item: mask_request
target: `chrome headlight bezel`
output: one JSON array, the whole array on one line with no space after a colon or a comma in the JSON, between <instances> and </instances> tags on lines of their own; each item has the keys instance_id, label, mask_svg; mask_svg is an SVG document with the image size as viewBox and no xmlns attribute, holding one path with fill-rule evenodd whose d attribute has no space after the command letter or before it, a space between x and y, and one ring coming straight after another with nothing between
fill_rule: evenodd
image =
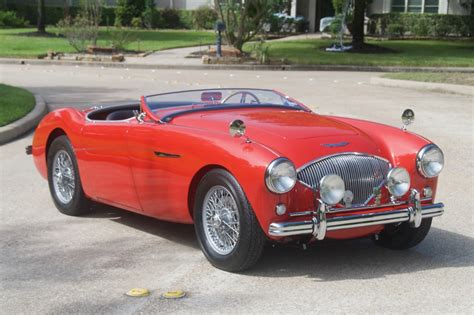
<instances>
[{"instance_id":1,"label":"chrome headlight bezel","mask_svg":"<svg viewBox=\"0 0 474 315\"><path fill-rule=\"evenodd\" d=\"M429 144L425 146L418 152L416 160L416 166L419 172L423 177L428 178L433 178L439 176L444 167L444 154L442 150L438 146L434 144ZM424 164L426 163L425 159L430 152L436 152L440 154L441 159L434 161L442 165L439 170L435 172L429 170L427 165Z\"/></svg>"},{"instance_id":2,"label":"chrome headlight bezel","mask_svg":"<svg viewBox=\"0 0 474 315\"><path fill-rule=\"evenodd\" d=\"M272 161L267 168L265 174L265 182L268 189L272 192L278 194L283 194L288 192L292 190L296 184L297 180L297 174L296 169L294 165L289 159L280 157ZM284 176L282 176L281 171L283 170ZM285 166L287 169L282 170ZM277 173L280 172L280 174Z\"/></svg>"},{"instance_id":3,"label":"chrome headlight bezel","mask_svg":"<svg viewBox=\"0 0 474 315\"><path fill-rule=\"evenodd\" d=\"M391 195L398 198L404 196L410 190L411 184L411 180L410 176L408 172L405 168L401 167L395 167L390 170L387 175L386 187L389 191ZM399 192L400 185L405 185L405 188Z\"/></svg>"}]
</instances>

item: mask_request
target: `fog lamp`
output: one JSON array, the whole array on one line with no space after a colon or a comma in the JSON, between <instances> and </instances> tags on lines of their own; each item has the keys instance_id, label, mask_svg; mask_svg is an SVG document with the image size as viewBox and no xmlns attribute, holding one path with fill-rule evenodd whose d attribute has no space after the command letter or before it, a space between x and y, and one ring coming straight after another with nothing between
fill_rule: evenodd
<instances>
[{"instance_id":1,"label":"fog lamp","mask_svg":"<svg viewBox=\"0 0 474 315\"><path fill-rule=\"evenodd\" d=\"M386 186L390 193L395 197L400 197L406 194L410 187L410 177L406 169L401 167L397 167L390 170L387 176Z\"/></svg>"},{"instance_id":2,"label":"fog lamp","mask_svg":"<svg viewBox=\"0 0 474 315\"><path fill-rule=\"evenodd\" d=\"M344 182L341 177L335 174L330 174L323 177L320 182L320 196L323 202L329 205L334 205L340 202L344 196L345 190L345 186Z\"/></svg>"}]
</instances>

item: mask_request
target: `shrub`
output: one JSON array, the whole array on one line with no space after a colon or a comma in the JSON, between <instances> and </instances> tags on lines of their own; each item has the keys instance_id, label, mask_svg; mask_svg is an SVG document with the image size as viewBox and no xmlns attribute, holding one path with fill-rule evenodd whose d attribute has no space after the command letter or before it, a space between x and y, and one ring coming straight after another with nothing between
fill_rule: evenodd
<instances>
[{"instance_id":1,"label":"shrub","mask_svg":"<svg viewBox=\"0 0 474 315\"><path fill-rule=\"evenodd\" d=\"M161 20L162 24L161 27L164 28L169 28L174 29L183 27L180 18L179 11L175 9L171 9L167 8L163 10L161 10Z\"/></svg>"},{"instance_id":2,"label":"shrub","mask_svg":"<svg viewBox=\"0 0 474 315\"><path fill-rule=\"evenodd\" d=\"M393 35L403 36L405 32L405 28L403 24L390 24L387 29L388 34Z\"/></svg>"},{"instance_id":3,"label":"shrub","mask_svg":"<svg viewBox=\"0 0 474 315\"><path fill-rule=\"evenodd\" d=\"M158 11L153 7L148 6L146 10L142 13L142 20L144 27L145 27L149 29L154 29L159 27L160 23L160 15Z\"/></svg>"},{"instance_id":4,"label":"shrub","mask_svg":"<svg viewBox=\"0 0 474 315\"><path fill-rule=\"evenodd\" d=\"M142 19L138 17L133 17L135 18L132 18L130 25L135 28L141 28L143 26Z\"/></svg>"},{"instance_id":5,"label":"shrub","mask_svg":"<svg viewBox=\"0 0 474 315\"><path fill-rule=\"evenodd\" d=\"M194 27L193 25L194 11L188 10L177 10L179 17L179 27L177 28L193 29Z\"/></svg>"},{"instance_id":6,"label":"shrub","mask_svg":"<svg viewBox=\"0 0 474 315\"><path fill-rule=\"evenodd\" d=\"M57 33L62 35L66 37L69 43L76 51L81 52L85 51L88 45L96 41L98 34L98 30L91 23L88 19L80 15L79 15L74 18L68 17L60 21L57 25Z\"/></svg>"},{"instance_id":7,"label":"shrub","mask_svg":"<svg viewBox=\"0 0 474 315\"><path fill-rule=\"evenodd\" d=\"M133 18L137 17L141 17L143 11L145 11L145 0L117 0L117 6L115 10L115 26L130 26Z\"/></svg>"},{"instance_id":8,"label":"shrub","mask_svg":"<svg viewBox=\"0 0 474 315\"><path fill-rule=\"evenodd\" d=\"M472 36L474 32L474 20L472 16L451 15L439 14L396 13L391 13L387 14L380 14L372 15L369 27L369 32L372 34L378 34L385 35L391 33L395 27L390 25L402 25L406 31L413 35L422 36L430 36L434 35L439 36Z\"/></svg>"},{"instance_id":9,"label":"shrub","mask_svg":"<svg viewBox=\"0 0 474 315\"><path fill-rule=\"evenodd\" d=\"M207 6L202 6L193 12L193 27L199 29L213 29L216 22L218 18L217 14L215 10Z\"/></svg>"},{"instance_id":10,"label":"shrub","mask_svg":"<svg viewBox=\"0 0 474 315\"><path fill-rule=\"evenodd\" d=\"M136 37L135 33L131 30L124 28L120 27L110 31L109 36L111 44L113 48L119 51L124 51L128 45L136 41Z\"/></svg>"},{"instance_id":11,"label":"shrub","mask_svg":"<svg viewBox=\"0 0 474 315\"><path fill-rule=\"evenodd\" d=\"M68 16L75 17L79 12L79 7L69 7L66 11L63 6L59 7L55 7L45 6L45 23L48 25L55 25L61 20ZM6 5L8 9L15 12L18 17L25 20L28 25L36 25L37 21L37 6L33 5L29 5L19 4L10 2ZM115 18L115 8L111 7L102 7L102 16L101 25L105 26L109 26L114 24Z\"/></svg>"},{"instance_id":12,"label":"shrub","mask_svg":"<svg viewBox=\"0 0 474 315\"><path fill-rule=\"evenodd\" d=\"M453 32L453 27L452 22L454 22L449 20L451 19L436 19L434 22L433 28L435 36L446 36Z\"/></svg>"},{"instance_id":13,"label":"shrub","mask_svg":"<svg viewBox=\"0 0 474 315\"><path fill-rule=\"evenodd\" d=\"M23 18L18 17L14 11L0 11L0 27L2 28L7 27L11 27L15 28L20 27L25 27L27 23Z\"/></svg>"},{"instance_id":14,"label":"shrub","mask_svg":"<svg viewBox=\"0 0 474 315\"><path fill-rule=\"evenodd\" d=\"M433 26L430 22L428 18L422 16L413 24L412 31L415 35L420 36L428 36L433 34Z\"/></svg>"}]
</instances>

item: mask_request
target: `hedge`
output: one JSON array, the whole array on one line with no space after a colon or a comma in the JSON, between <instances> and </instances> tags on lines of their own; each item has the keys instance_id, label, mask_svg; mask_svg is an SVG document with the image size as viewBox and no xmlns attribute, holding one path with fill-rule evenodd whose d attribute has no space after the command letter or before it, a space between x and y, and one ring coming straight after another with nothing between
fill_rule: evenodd
<instances>
[{"instance_id":1,"label":"hedge","mask_svg":"<svg viewBox=\"0 0 474 315\"><path fill-rule=\"evenodd\" d=\"M13 28L24 27L28 24L27 23L23 18L17 16L15 11L0 11L0 28Z\"/></svg>"},{"instance_id":2,"label":"hedge","mask_svg":"<svg viewBox=\"0 0 474 315\"><path fill-rule=\"evenodd\" d=\"M217 18L217 15L207 12L202 7L195 11L171 9L156 9L153 13L151 28L184 29L202 28L212 29ZM16 12L17 16L26 20L29 25L36 25L37 21L37 7L32 5L12 4L8 3L7 9ZM45 7L45 23L48 25L56 25L65 15L64 7ZM101 26L113 26L115 23L115 7L104 7L102 11L102 17ZM69 7L69 15L74 16L78 14L79 7ZM207 9L209 12L213 9Z\"/></svg>"},{"instance_id":3,"label":"hedge","mask_svg":"<svg viewBox=\"0 0 474 315\"><path fill-rule=\"evenodd\" d=\"M368 29L369 34L378 35L400 35L431 36L467 36L472 37L474 33L474 16L470 15L465 16L459 15L431 14L403 13L389 13L387 14L375 14L371 16Z\"/></svg>"},{"instance_id":4,"label":"hedge","mask_svg":"<svg viewBox=\"0 0 474 315\"><path fill-rule=\"evenodd\" d=\"M16 12L18 16L24 19L31 25L37 25L37 7L32 5L12 4L10 3L6 5L8 9ZM56 25L59 21L65 17L65 13L64 7L45 7L45 25ZM114 24L115 16L114 8L110 7L104 7L102 11L102 18L101 25L105 26ZM69 15L74 16L78 14L79 8L77 7L69 7L68 10Z\"/></svg>"}]
</instances>

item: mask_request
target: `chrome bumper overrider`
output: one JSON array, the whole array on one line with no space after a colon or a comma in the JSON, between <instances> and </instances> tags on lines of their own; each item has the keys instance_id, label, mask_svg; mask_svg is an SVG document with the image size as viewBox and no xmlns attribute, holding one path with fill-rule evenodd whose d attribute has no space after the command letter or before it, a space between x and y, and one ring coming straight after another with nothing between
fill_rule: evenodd
<instances>
[{"instance_id":1,"label":"chrome bumper overrider","mask_svg":"<svg viewBox=\"0 0 474 315\"><path fill-rule=\"evenodd\" d=\"M434 217L442 215L444 211L444 204L440 203L425 205L421 205L419 193L413 189L410 196L410 205L406 208L377 212L337 216L337 217L326 218L326 205L320 201L319 207L312 219L313 220L271 223L269 227L269 234L273 236L288 236L312 234L315 239L321 240L325 238L326 231L330 231L363 227L375 225L380 225L394 223L409 222L411 227L416 228L420 226L422 219Z\"/></svg>"}]
</instances>

